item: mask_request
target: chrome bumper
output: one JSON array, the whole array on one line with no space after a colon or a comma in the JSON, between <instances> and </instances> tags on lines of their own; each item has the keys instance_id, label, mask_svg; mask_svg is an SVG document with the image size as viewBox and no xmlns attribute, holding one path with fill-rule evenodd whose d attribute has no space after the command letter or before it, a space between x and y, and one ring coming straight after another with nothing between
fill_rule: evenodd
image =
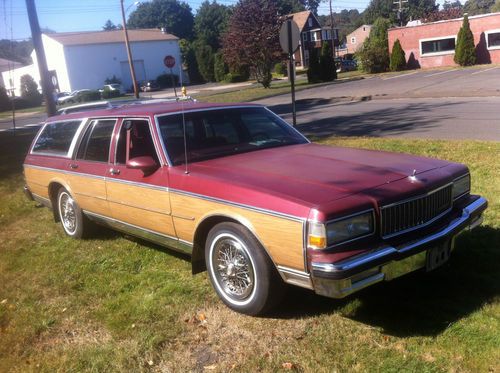
<instances>
[{"instance_id":1,"label":"chrome bumper","mask_svg":"<svg viewBox=\"0 0 500 373\"><path fill-rule=\"evenodd\" d=\"M325 296L335 298L341 298L366 287L381 281L388 281L426 266L426 255L429 248L449 242L451 249L453 249L454 239L460 232L472 229L482 223L482 212L486 209L488 204L486 198L480 197L462 209L462 215L453 220L444 228L437 232L397 247L387 246L377 250L356 256L337 263L323 263L315 262L311 263L313 287L316 293Z\"/></svg>"}]
</instances>

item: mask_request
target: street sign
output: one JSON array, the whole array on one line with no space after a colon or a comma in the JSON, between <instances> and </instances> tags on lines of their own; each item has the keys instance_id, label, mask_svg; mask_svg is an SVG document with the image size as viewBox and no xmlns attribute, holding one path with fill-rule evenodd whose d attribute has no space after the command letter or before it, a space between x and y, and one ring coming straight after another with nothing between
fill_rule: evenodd
<instances>
[{"instance_id":1,"label":"street sign","mask_svg":"<svg viewBox=\"0 0 500 373\"><path fill-rule=\"evenodd\" d=\"M168 55L164 58L164 62L165 66L171 69L172 68L175 66L175 62L176 62L174 57L170 55Z\"/></svg>"},{"instance_id":2,"label":"street sign","mask_svg":"<svg viewBox=\"0 0 500 373\"><path fill-rule=\"evenodd\" d=\"M280 34L280 44L284 52L288 54L289 52L294 53L297 49L299 45L300 37L300 32L298 27L296 23L292 20L288 20L281 25ZM291 49L289 42L288 30L287 25L290 21L291 31Z\"/></svg>"}]
</instances>

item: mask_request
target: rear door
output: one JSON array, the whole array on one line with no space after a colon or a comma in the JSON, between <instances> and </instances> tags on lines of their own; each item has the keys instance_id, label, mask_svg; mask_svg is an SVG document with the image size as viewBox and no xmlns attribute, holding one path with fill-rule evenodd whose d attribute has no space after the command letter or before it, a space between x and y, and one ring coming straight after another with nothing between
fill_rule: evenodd
<instances>
[{"instance_id":1,"label":"rear door","mask_svg":"<svg viewBox=\"0 0 500 373\"><path fill-rule=\"evenodd\" d=\"M114 148L114 158L107 172L106 178L107 198L110 208L112 217L119 222L125 223L132 229L138 228L143 231L175 239L175 232L172 220L168 187L168 176L167 167L162 164L152 134L152 128L148 119L136 118L124 118L120 124L116 134L116 140ZM157 167L147 172L137 169L127 168L127 161L140 158L138 157L151 157L156 163Z\"/></svg>"},{"instance_id":2,"label":"rear door","mask_svg":"<svg viewBox=\"0 0 500 373\"><path fill-rule=\"evenodd\" d=\"M109 216L109 207L106 198L106 192L105 177L109 168L110 152L110 147L113 130L117 120L105 118L107 119L94 119L90 121L85 128L72 161L69 165L71 173L71 188L74 196L82 209L86 211L105 216Z\"/></svg>"}]
</instances>

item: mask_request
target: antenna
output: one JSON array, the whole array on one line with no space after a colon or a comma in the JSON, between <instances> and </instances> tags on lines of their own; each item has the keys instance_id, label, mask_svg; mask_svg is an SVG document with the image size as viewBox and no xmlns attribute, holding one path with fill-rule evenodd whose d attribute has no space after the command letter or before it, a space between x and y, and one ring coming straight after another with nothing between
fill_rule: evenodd
<instances>
[{"instance_id":1,"label":"antenna","mask_svg":"<svg viewBox=\"0 0 500 373\"><path fill-rule=\"evenodd\" d=\"M186 126L185 120L184 105L184 101L181 97L181 110L182 114L183 132L184 151L185 165L185 169L184 173L187 175L189 174L188 165L187 145ZM183 84L182 77L182 70L181 66L182 64L182 60L180 64L179 62L179 77L181 86L181 88ZM175 87L174 85L174 89L175 91Z\"/></svg>"}]
</instances>

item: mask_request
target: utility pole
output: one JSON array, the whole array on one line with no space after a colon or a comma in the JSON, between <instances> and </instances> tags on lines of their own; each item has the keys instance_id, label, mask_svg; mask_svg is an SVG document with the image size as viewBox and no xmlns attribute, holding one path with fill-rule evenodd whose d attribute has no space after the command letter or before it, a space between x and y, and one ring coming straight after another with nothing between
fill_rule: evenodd
<instances>
[{"instance_id":1,"label":"utility pole","mask_svg":"<svg viewBox=\"0 0 500 373\"><path fill-rule=\"evenodd\" d=\"M408 0L396 0L398 1L394 1L393 4L399 6L393 10L397 12L397 17L400 23L401 28L403 25L403 20L402 13L408 9L407 7L403 7L403 3L408 3Z\"/></svg>"},{"instance_id":2,"label":"utility pole","mask_svg":"<svg viewBox=\"0 0 500 373\"><path fill-rule=\"evenodd\" d=\"M135 72L133 61L128 35L126 23L125 13L124 6L124 0L120 0L121 6L122 19L124 35L125 39L126 46L128 58L132 81L134 90L134 95L137 100L139 96L139 95Z\"/></svg>"},{"instance_id":3,"label":"utility pole","mask_svg":"<svg viewBox=\"0 0 500 373\"><path fill-rule=\"evenodd\" d=\"M335 59L336 55L334 37L334 20L333 15L332 0L329 0L330 16L331 31L332 49L332 54L335 61ZM336 68L335 66L335 62L334 65L335 69Z\"/></svg>"},{"instance_id":4,"label":"utility pole","mask_svg":"<svg viewBox=\"0 0 500 373\"><path fill-rule=\"evenodd\" d=\"M35 6L34 0L26 0L26 3L34 48L36 52L43 94L45 102L47 114L49 117L56 114L56 108L53 95L53 85L49 76L46 58L43 46L40 28Z\"/></svg>"}]
</instances>

